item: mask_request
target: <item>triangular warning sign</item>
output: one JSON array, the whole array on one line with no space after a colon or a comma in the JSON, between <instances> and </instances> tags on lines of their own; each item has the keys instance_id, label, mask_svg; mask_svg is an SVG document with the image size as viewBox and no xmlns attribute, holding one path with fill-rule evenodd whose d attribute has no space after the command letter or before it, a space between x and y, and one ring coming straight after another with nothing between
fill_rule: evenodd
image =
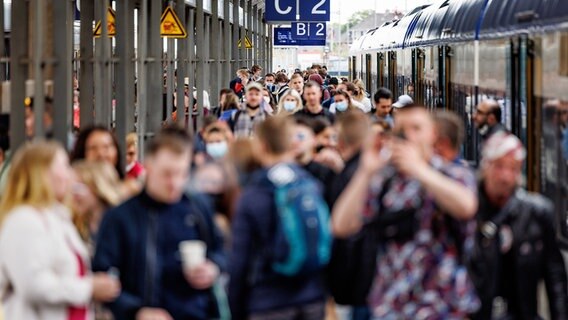
<instances>
[{"instance_id":1,"label":"triangular warning sign","mask_svg":"<svg viewBox=\"0 0 568 320\"><path fill-rule=\"evenodd\" d=\"M114 11L110 6L107 11L107 31L109 36L115 36L116 34L115 19L115 13ZM102 34L101 21L99 20L96 25L93 34L96 37L100 37Z\"/></svg>"},{"instance_id":2,"label":"triangular warning sign","mask_svg":"<svg viewBox=\"0 0 568 320\"><path fill-rule=\"evenodd\" d=\"M246 50L247 49L252 49L253 47L252 41L250 40L248 36L245 36L244 41ZM238 44L238 48L242 48L242 43L241 39L239 39Z\"/></svg>"},{"instance_id":3,"label":"triangular warning sign","mask_svg":"<svg viewBox=\"0 0 568 320\"><path fill-rule=\"evenodd\" d=\"M173 11L172 7L167 7L161 17L160 29L162 37L171 38L186 38L187 36L186 30L174 11Z\"/></svg>"}]
</instances>

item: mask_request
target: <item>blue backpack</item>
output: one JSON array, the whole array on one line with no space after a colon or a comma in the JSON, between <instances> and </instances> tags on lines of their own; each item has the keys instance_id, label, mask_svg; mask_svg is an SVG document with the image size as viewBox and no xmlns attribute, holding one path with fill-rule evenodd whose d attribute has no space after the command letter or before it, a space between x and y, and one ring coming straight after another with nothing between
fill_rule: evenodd
<instances>
[{"instance_id":1,"label":"blue backpack","mask_svg":"<svg viewBox=\"0 0 568 320\"><path fill-rule=\"evenodd\" d=\"M267 176L275 188L274 193L278 219L276 226L272 257L272 269L278 274L290 277L308 274L322 270L328 264L331 254L332 237L330 227L330 214L329 209L321 194L319 186L315 179L305 173L299 168L284 163L271 168Z\"/></svg>"}]
</instances>

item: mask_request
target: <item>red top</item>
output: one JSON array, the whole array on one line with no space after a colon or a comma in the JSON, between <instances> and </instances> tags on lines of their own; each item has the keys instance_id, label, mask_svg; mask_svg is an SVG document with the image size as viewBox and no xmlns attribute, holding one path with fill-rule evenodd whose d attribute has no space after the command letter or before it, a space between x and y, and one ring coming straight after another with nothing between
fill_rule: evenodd
<instances>
[{"instance_id":1,"label":"red top","mask_svg":"<svg viewBox=\"0 0 568 320\"><path fill-rule=\"evenodd\" d=\"M70 320L87 320L87 307L85 306L80 307L70 306L68 309L68 315L67 319ZM74 253L77 259L79 267L78 274L81 278L85 277L86 273L86 267L84 262L80 255L76 253Z\"/></svg>"},{"instance_id":2,"label":"red top","mask_svg":"<svg viewBox=\"0 0 568 320\"><path fill-rule=\"evenodd\" d=\"M144 167L138 162L136 162L134 166L126 173L126 177L128 178L137 179L144 173Z\"/></svg>"}]
</instances>

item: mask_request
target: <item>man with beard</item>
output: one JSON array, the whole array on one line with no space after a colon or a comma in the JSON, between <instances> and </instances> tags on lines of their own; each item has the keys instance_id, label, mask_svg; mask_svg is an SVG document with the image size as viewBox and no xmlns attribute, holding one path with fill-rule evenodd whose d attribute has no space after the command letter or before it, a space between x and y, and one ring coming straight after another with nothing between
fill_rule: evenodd
<instances>
[{"instance_id":1,"label":"man with beard","mask_svg":"<svg viewBox=\"0 0 568 320\"><path fill-rule=\"evenodd\" d=\"M253 135L255 125L265 120L267 116L266 112L262 107L263 98L262 94L263 88L261 84L257 82L252 82L247 86L245 95L246 101L241 107L240 110L233 114L233 115L229 121L229 125L235 136L235 138L247 138Z\"/></svg>"},{"instance_id":2,"label":"man with beard","mask_svg":"<svg viewBox=\"0 0 568 320\"><path fill-rule=\"evenodd\" d=\"M501 131L507 131L506 127L502 123L501 125L502 113L501 108L498 102L494 100L485 100L476 106L476 110L474 114L474 122L476 127L482 138L483 143L486 141L494 134Z\"/></svg>"}]
</instances>

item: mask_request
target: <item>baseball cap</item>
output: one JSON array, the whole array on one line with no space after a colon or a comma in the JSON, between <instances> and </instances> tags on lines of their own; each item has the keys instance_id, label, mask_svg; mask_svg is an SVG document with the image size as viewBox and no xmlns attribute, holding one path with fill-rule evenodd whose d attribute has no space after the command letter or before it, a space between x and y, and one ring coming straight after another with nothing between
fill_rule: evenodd
<instances>
[{"instance_id":1,"label":"baseball cap","mask_svg":"<svg viewBox=\"0 0 568 320\"><path fill-rule=\"evenodd\" d=\"M254 82L250 82L246 87L246 91L248 92L250 90L258 90L260 93L263 89L263 87L260 83L256 82L252 81Z\"/></svg>"},{"instance_id":2,"label":"baseball cap","mask_svg":"<svg viewBox=\"0 0 568 320\"><path fill-rule=\"evenodd\" d=\"M413 99L408 95L401 95L398 99L396 103L393 104L393 107L397 108L401 108L405 107L414 103Z\"/></svg>"}]
</instances>

